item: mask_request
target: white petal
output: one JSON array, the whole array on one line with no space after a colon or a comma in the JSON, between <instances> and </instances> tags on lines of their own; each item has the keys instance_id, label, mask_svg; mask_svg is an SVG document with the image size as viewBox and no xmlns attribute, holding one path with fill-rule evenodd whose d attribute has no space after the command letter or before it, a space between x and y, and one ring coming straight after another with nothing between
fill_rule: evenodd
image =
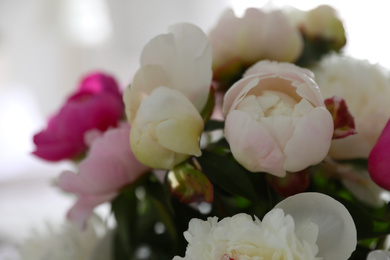
<instances>
[{"instance_id":1,"label":"white petal","mask_svg":"<svg viewBox=\"0 0 390 260\"><path fill-rule=\"evenodd\" d=\"M148 65L139 69L135 75L131 86L127 87L124 93L123 100L126 108L126 112L127 118L131 124L134 119L138 109L143 100L153 92L153 90L160 86L170 86L171 82L166 72L162 67L154 65Z\"/></svg>"},{"instance_id":2,"label":"white petal","mask_svg":"<svg viewBox=\"0 0 390 260\"><path fill-rule=\"evenodd\" d=\"M163 87L159 87L142 103L139 110L143 117L149 122L156 122L155 136L160 144L164 147L172 151L183 154L200 156L199 139L203 129L204 123L199 113L190 101L182 94L180 92Z\"/></svg>"},{"instance_id":3,"label":"white petal","mask_svg":"<svg viewBox=\"0 0 390 260\"><path fill-rule=\"evenodd\" d=\"M287 198L274 207L283 209L286 214L290 214L294 219L296 227L296 230L305 229L312 222L318 226L319 230L317 242L317 245L319 249L318 257L321 257L325 260L344 259L348 259L352 252L355 250L357 242L357 236L355 224L348 210L340 203L334 199L326 195L319 193L302 193ZM296 233L299 235L303 235L306 233L301 231ZM305 237L300 238L305 240Z\"/></svg>"},{"instance_id":4,"label":"white petal","mask_svg":"<svg viewBox=\"0 0 390 260\"><path fill-rule=\"evenodd\" d=\"M152 65L158 65L166 72L170 80L170 88L178 90L187 96L187 98L193 102L198 111L202 110L207 101L211 84L212 75L211 62L212 57L211 50L207 37L201 29L194 25L187 23L180 23L169 27L170 33L157 36L150 41L144 48L141 57L141 66Z\"/></svg>"},{"instance_id":5,"label":"white petal","mask_svg":"<svg viewBox=\"0 0 390 260\"><path fill-rule=\"evenodd\" d=\"M367 257L367 260L390 260L390 253L389 251L379 250L375 250L370 252Z\"/></svg>"}]
</instances>

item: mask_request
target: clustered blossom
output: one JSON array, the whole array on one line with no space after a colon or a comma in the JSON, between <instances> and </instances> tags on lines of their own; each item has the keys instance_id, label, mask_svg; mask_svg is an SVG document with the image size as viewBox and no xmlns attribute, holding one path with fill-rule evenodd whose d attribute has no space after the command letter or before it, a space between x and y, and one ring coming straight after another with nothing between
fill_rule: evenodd
<instances>
[{"instance_id":1,"label":"clustered blossom","mask_svg":"<svg viewBox=\"0 0 390 260\"><path fill-rule=\"evenodd\" d=\"M88 146L85 140L85 136L88 132L93 130L104 131L111 127L116 127L123 113L122 94L114 78L106 74L97 72L90 74L83 78L77 91L70 96L57 114L50 118L47 128L38 133L34 137L34 141L36 148L33 154L43 159L51 161L57 161L65 159L76 159L80 156L87 150Z\"/></svg>"},{"instance_id":2,"label":"clustered blossom","mask_svg":"<svg viewBox=\"0 0 390 260\"><path fill-rule=\"evenodd\" d=\"M57 114L51 118L46 129L33 137L37 148L34 154L47 160L75 159L85 156L79 163L76 171L63 171L55 182L61 190L77 195L77 199L66 216L81 228L88 228L88 221L95 207L102 203L112 201L126 188L132 199L122 195L119 200L131 203L137 209L129 215L114 205L113 210L118 222L118 231L114 234L116 247L128 246L131 250L122 250L124 255L143 244L145 238L137 239L150 223L161 220L169 235L178 236L175 224L177 203L197 204L203 202L211 203L212 213L230 216L222 219L210 217L206 220L192 219L184 236L188 243L184 257L175 256L172 260L243 260L254 259L347 260L357 245L357 231L351 215L340 202L324 194L305 191L316 177L311 166L315 165L333 177L339 174L344 185L358 191L351 194L367 201L378 197L376 193L370 197L364 193L371 185L361 184L369 177L364 168L360 173L350 165L343 167L332 159L368 158L368 169L373 180L390 191L390 180L388 176L390 145L390 111L388 107L390 95L390 78L380 67L345 57L330 55L310 70L293 64L308 59L306 42L331 44L333 50L338 50L345 45L344 28L334 9L328 6L321 6L307 12L267 11L251 8L239 19L231 9L225 12L208 36L197 26L187 23L180 23L169 26L168 33L159 35L150 40L142 50L140 65L131 83L122 94L116 82L111 76L101 73L93 73L83 79L78 90L70 96ZM200 147L200 139L204 131L211 135L213 130L223 131L218 142L208 140ZM270 210L262 202L280 196L288 197ZM384 259L384 252L371 252L367 260ZM266 199L256 200L264 184L269 187ZM263 216L263 220L244 213L230 214L244 209ZM156 181L152 172L161 172L167 176ZM211 115L224 122L207 122ZM246 172L265 172L265 179L256 183L263 175ZM139 186L146 192L143 196L136 193ZM330 162L334 163L335 170L327 172ZM146 217L142 224L139 230L137 220ZM89 238L95 243L96 238L93 233ZM127 122L120 121L125 112ZM229 160L226 167L220 160ZM149 212L157 213L149 219ZM236 208L224 210L231 205ZM202 157L202 152L211 158ZM92 250L87 243L87 252Z\"/></svg>"},{"instance_id":3,"label":"clustered blossom","mask_svg":"<svg viewBox=\"0 0 390 260\"><path fill-rule=\"evenodd\" d=\"M243 78L234 84L225 95L223 107L223 112L226 118L225 127L225 135L235 159L247 169L254 172L264 171L282 177L286 175L286 171L295 172L300 171L311 165L321 162L328 153L333 133L333 120L328 110L326 110L322 96L311 72L291 64L262 61L248 69Z\"/></svg>"},{"instance_id":4,"label":"clustered blossom","mask_svg":"<svg viewBox=\"0 0 390 260\"><path fill-rule=\"evenodd\" d=\"M347 209L340 203L326 195L318 193L302 193L290 197L277 204L274 209L268 212L261 221L256 217L254 221L251 216L243 213L230 217L225 218L219 221L217 217L210 218L206 221L198 219L192 219L189 224L189 228L184 234L188 244L185 257L174 256L173 260L193 260L200 259L207 260L218 259L225 260L232 259L236 260L255 259L293 259L308 260L319 259L328 260L335 259L346 260L355 249L357 240L356 235L356 228L352 218Z\"/></svg>"},{"instance_id":5,"label":"clustered blossom","mask_svg":"<svg viewBox=\"0 0 390 260\"><path fill-rule=\"evenodd\" d=\"M94 215L94 217L89 220L84 230L80 230L78 226L70 222L59 225L48 224L46 229L39 232L35 230L29 236L24 244L19 249L19 260L68 260L70 259L75 260L97 259L98 255L102 259L110 259L110 243L103 243L102 239L109 232L108 228L98 216Z\"/></svg>"},{"instance_id":6,"label":"clustered blossom","mask_svg":"<svg viewBox=\"0 0 390 260\"><path fill-rule=\"evenodd\" d=\"M204 122L200 115L207 102L210 90L212 76L211 63L211 49L207 37L200 28L191 24L183 23L170 26L168 34L162 34L152 39L144 48L141 55L141 66L137 72L130 87L126 89L124 96L127 118L132 127L130 142L135 155L140 162L154 168L171 169L176 165L192 155L201 156L199 141L204 126Z\"/></svg>"}]
</instances>

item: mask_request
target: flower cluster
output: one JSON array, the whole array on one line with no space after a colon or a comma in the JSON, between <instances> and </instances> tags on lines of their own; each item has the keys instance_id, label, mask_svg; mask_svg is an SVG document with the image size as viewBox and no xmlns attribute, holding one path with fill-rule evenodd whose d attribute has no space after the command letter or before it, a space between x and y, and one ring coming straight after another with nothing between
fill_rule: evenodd
<instances>
[{"instance_id":1,"label":"flower cluster","mask_svg":"<svg viewBox=\"0 0 390 260\"><path fill-rule=\"evenodd\" d=\"M77 162L77 172L65 171L55 180L58 187L77 196L77 201L67 214L81 229L86 227L94 208L101 203L110 202L117 223L112 235L112 259L207 259L228 260L263 259L365 259L372 249L385 249L383 240L390 231L390 223L386 215L389 209L382 195L390 189L390 127L388 103L390 96L390 73L382 67L344 56L341 51L346 42L343 24L334 9L327 5L307 11L292 9L267 11L249 8L243 17L236 17L232 10L225 11L208 35L194 24L180 23L168 27L168 32L151 39L141 53L140 66L130 84L122 92L110 75L99 73L88 74L81 82L79 88L49 122L47 128L33 137L36 147L35 156L52 161L68 159ZM382 259L383 251L371 252L368 259Z\"/></svg>"}]
</instances>

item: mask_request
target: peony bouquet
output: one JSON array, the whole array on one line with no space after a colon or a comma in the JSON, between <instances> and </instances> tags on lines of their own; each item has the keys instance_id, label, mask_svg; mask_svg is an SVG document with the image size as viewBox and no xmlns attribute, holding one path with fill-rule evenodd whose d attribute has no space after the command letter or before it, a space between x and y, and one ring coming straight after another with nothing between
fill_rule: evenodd
<instances>
[{"instance_id":1,"label":"peony bouquet","mask_svg":"<svg viewBox=\"0 0 390 260\"><path fill-rule=\"evenodd\" d=\"M66 216L79 230L73 232L85 237L84 232L91 232L94 207L109 202L116 221L113 229L105 227L100 239L93 235L87 249L69 245L63 255L89 255L89 259L203 259L212 260L277 259L339 260L356 259L388 259L386 236L390 233L390 220L387 191L390 187L390 74L385 68L341 54L346 42L343 24L334 9L328 6L320 6L310 11L291 9L271 10L248 8L243 17L236 17L231 9L223 13L213 29L207 34L195 25L187 23L173 24L167 32L151 39L140 54L140 65L129 85L123 91L112 76L102 72L94 72L85 76L76 90L49 121L46 128L34 136L35 150L32 154L49 161L74 160L77 170L63 172L54 180L59 189L77 195L75 203Z\"/></svg>"}]
</instances>

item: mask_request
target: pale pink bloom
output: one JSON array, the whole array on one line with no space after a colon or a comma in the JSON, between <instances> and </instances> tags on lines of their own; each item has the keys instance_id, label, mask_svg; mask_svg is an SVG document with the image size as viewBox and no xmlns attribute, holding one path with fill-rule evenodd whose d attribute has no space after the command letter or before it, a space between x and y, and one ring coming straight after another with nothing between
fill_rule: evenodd
<instances>
[{"instance_id":1,"label":"pale pink bloom","mask_svg":"<svg viewBox=\"0 0 390 260\"><path fill-rule=\"evenodd\" d=\"M333 133L333 121L332 117L326 108L320 91L313 79L310 71L291 64L266 61L261 61L248 70L244 77L233 85L225 95L223 107L223 112L226 118L225 129L225 136L230 145L231 150L236 160L247 169L254 172L267 172L279 176L285 176L286 171L293 172L300 171L311 165L321 162L328 153Z\"/></svg>"},{"instance_id":2,"label":"pale pink bloom","mask_svg":"<svg viewBox=\"0 0 390 260\"><path fill-rule=\"evenodd\" d=\"M250 8L246 10L244 17L238 18L230 8L223 13L214 29L209 33L209 37L213 50L213 67L217 73L224 67L228 67L229 64L238 63L249 66L262 59L267 59L279 61L294 62L301 54L303 47L303 41L297 28L292 25L282 11L276 10L270 12L266 12L260 9Z\"/></svg>"},{"instance_id":3,"label":"pale pink bloom","mask_svg":"<svg viewBox=\"0 0 390 260\"><path fill-rule=\"evenodd\" d=\"M386 190L390 190L390 119L383 130L376 144L372 150L368 158L368 168L370 175L374 182Z\"/></svg>"},{"instance_id":4,"label":"pale pink bloom","mask_svg":"<svg viewBox=\"0 0 390 260\"><path fill-rule=\"evenodd\" d=\"M66 171L61 174L58 179L58 185L62 190L76 194L78 198L75 204L68 212L68 218L76 222L79 226L83 226L95 207L100 204L111 200L117 195L120 188L135 181L144 173L150 169L139 162L138 162L131 150L129 142L130 127L126 124L118 128L109 130L95 140L90 148L88 155L78 166L78 172L77 174L70 171Z\"/></svg>"}]
</instances>

